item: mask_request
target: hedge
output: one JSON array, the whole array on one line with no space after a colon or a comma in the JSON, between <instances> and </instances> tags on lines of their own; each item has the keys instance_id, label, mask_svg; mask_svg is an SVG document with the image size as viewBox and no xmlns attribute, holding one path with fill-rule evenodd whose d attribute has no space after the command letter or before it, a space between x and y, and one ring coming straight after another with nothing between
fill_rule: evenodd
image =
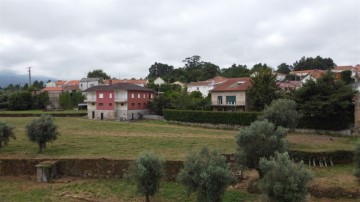
<instances>
[{"instance_id":1,"label":"hedge","mask_svg":"<svg viewBox=\"0 0 360 202\"><path fill-rule=\"evenodd\" d=\"M163 111L165 120L174 121L184 122L197 123L223 124L234 125L249 125L256 120L258 116L262 114L258 112L229 112L207 111L184 110L178 110L164 109Z\"/></svg>"}]
</instances>

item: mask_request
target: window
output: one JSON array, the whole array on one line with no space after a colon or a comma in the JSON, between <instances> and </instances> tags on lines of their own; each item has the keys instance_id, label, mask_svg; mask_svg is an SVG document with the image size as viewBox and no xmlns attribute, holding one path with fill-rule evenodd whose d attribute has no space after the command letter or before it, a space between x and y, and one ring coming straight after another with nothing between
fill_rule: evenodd
<instances>
[{"instance_id":1,"label":"window","mask_svg":"<svg viewBox=\"0 0 360 202\"><path fill-rule=\"evenodd\" d=\"M150 94L150 98L152 99L153 98L153 94Z\"/></svg>"},{"instance_id":2,"label":"window","mask_svg":"<svg viewBox=\"0 0 360 202\"><path fill-rule=\"evenodd\" d=\"M132 93L131 96L131 98L134 98L134 93Z\"/></svg>"},{"instance_id":3,"label":"window","mask_svg":"<svg viewBox=\"0 0 360 202\"><path fill-rule=\"evenodd\" d=\"M139 92L138 94L138 98L140 98L141 97Z\"/></svg>"},{"instance_id":4,"label":"window","mask_svg":"<svg viewBox=\"0 0 360 202\"><path fill-rule=\"evenodd\" d=\"M99 103L99 106L103 106L103 103Z\"/></svg>"},{"instance_id":5,"label":"window","mask_svg":"<svg viewBox=\"0 0 360 202\"><path fill-rule=\"evenodd\" d=\"M147 103L143 103L144 107L146 104Z\"/></svg>"},{"instance_id":6,"label":"window","mask_svg":"<svg viewBox=\"0 0 360 202\"><path fill-rule=\"evenodd\" d=\"M140 104L142 103L138 103L138 106L142 105Z\"/></svg>"},{"instance_id":7,"label":"window","mask_svg":"<svg viewBox=\"0 0 360 202\"><path fill-rule=\"evenodd\" d=\"M135 103L130 104L133 106L135 106Z\"/></svg>"},{"instance_id":8,"label":"window","mask_svg":"<svg viewBox=\"0 0 360 202\"><path fill-rule=\"evenodd\" d=\"M124 106L124 103L121 103L121 106Z\"/></svg>"},{"instance_id":9,"label":"window","mask_svg":"<svg viewBox=\"0 0 360 202\"><path fill-rule=\"evenodd\" d=\"M110 93L109 96L109 98L112 98L112 93Z\"/></svg>"},{"instance_id":10,"label":"window","mask_svg":"<svg viewBox=\"0 0 360 202\"><path fill-rule=\"evenodd\" d=\"M90 84L90 87L94 86L94 84Z\"/></svg>"},{"instance_id":11,"label":"window","mask_svg":"<svg viewBox=\"0 0 360 202\"><path fill-rule=\"evenodd\" d=\"M109 103L109 106L112 106L112 103Z\"/></svg>"},{"instance_id":12,"label":"window","mask_svg":"<svg viewBox=\"0 0 360 202\"><path fill-rule=\"evenodd\" d=\"M236 96L226 96L226 104L229 105L235 105L236 103Z\"/></svg>"},{"instance_id":13,"label":"window","mask_svg":"<svg viewBox=\"0 0 360 202\"><path fill-rule=\"evenodd\" d=\"M222 104L222 96L218 96L217 100L217 104L220 105Z\"/></svg>"},{"instance_id":14,"label":"window","mask_svg":"<svg viewBox=\"0 0 360 202\"><path fill-rule=\"evenodd\" d=\"M103 98L104 97L103 93L100 93L99 96L99 98Z\"/></svg>"},{"instance_id":15,"label":"window","mask_svg":"<svg viewBox=\"0 0 360 202\"><path fill-rule=\"evenodd\" d=\"M144 98L146 98L146 94L144 92L143 97Z\"/></svg>"},{"instance_id":16,"label":"window","mask_svg":"<svg viewBox=\"0 0 360 202\"><path fill-rule=\"evenodd\" d=\"M196 87L197 91L199 91L199 87Z\"/></svg>"}]
</instances>

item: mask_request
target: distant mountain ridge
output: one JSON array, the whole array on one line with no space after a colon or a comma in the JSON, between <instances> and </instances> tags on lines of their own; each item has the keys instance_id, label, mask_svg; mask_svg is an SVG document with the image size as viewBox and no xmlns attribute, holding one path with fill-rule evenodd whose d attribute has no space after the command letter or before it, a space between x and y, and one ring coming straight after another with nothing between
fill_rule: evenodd
<instances>
[{"instance_id":1,"label":"distant mountain ridge","mask_svg":"<svg viewBox=\"0 0 360 202\"><path fill-rule=\"evenodd\" d=\"M21 85L22 86L29 81L28 79L28 75L24 74L24 75L14 73L16 72L5 70L0 70L0 87L6 87L10 84L16 85L17 84ZM41 76L32 76L31 81L34 82L35 80L42 81L45 83L49 80L54 81L58 80L57 79Z\"/></svg>"}]
</instances>

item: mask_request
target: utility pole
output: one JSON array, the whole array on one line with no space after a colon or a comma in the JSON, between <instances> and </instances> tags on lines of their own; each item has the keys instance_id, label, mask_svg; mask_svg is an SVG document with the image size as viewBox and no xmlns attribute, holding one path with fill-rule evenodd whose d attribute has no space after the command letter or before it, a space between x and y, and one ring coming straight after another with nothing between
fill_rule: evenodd
<instances>
[{"instance_id":1,"label":"utility pole","mask_svg":"<svg viewBox=\"0 0 360 202\"><path fill-rule=\"evenodd\" d=\"M31 85L31 67L28 67L29 79L29 88Z\"/></svg>"}]
</instances>

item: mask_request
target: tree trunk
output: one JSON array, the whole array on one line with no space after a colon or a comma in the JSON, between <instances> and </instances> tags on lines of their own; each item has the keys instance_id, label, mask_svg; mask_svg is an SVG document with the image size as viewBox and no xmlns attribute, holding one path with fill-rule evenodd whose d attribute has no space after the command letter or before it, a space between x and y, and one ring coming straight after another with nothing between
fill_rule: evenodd
<instances>
[{"instance_id":1,"label":"tree trunk","mask_svg":"<svg viewBox=\"0 0 360 202\"><path fill-rule=\"evenodd\" d=\"M149 196L150 195L146 194L146 202L150 202Z\"/></svg>"}]
</instances>

